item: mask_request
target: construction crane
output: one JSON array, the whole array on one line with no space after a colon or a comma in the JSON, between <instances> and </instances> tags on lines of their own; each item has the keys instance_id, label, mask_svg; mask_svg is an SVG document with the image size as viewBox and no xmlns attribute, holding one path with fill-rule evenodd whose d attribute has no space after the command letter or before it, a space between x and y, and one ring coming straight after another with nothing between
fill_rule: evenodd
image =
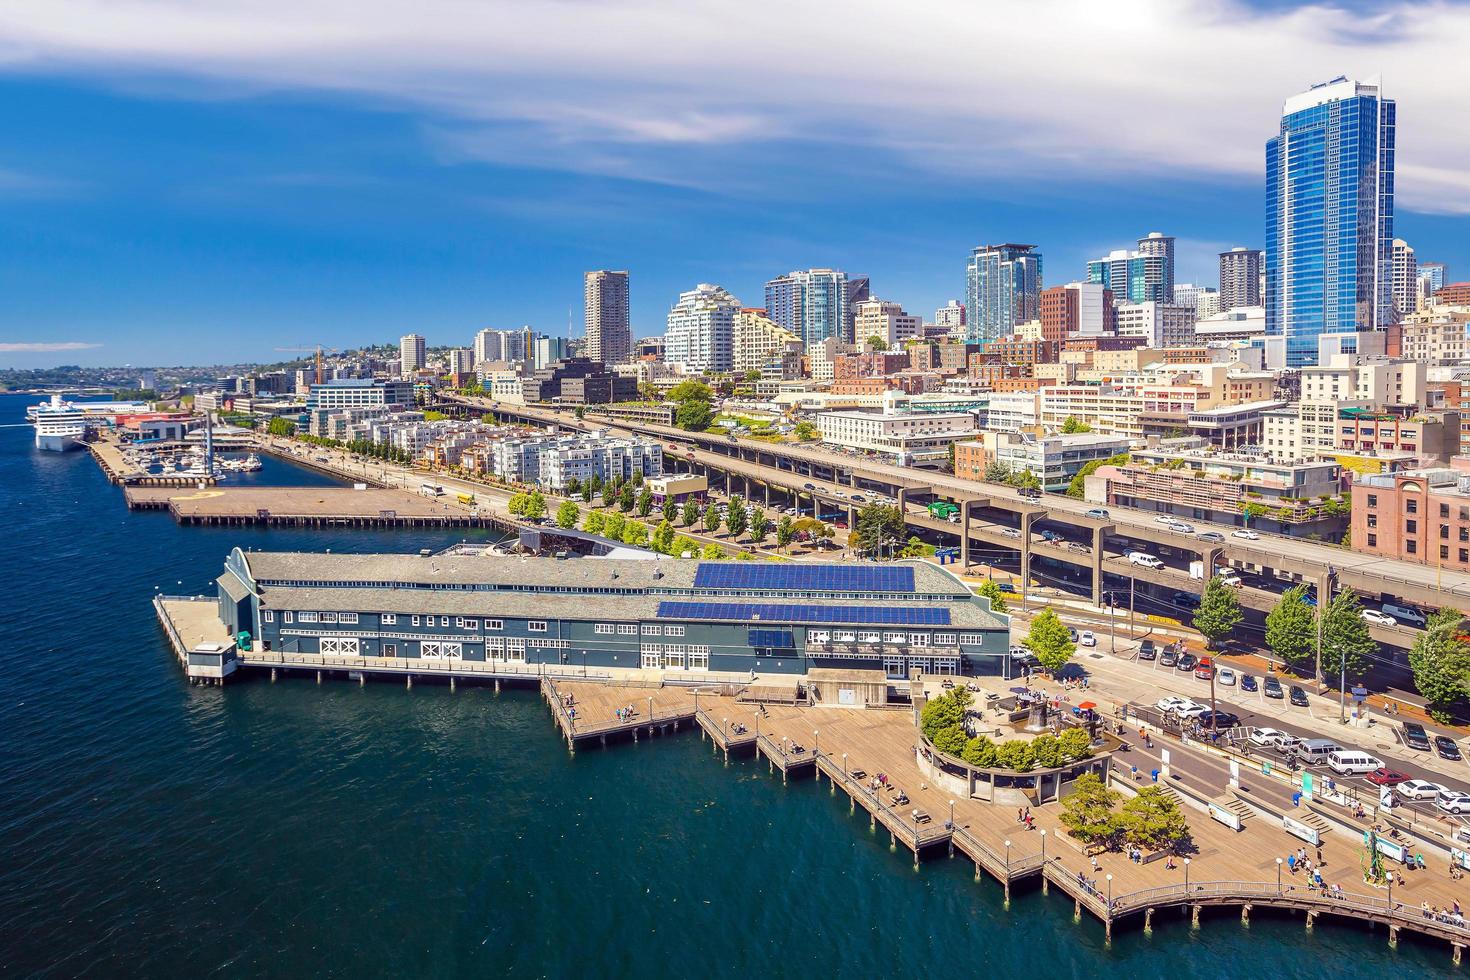
<instances>
[{"instance_id":1,"label":"construction crane","mask_svg":"<svg viewBox=\"0 0 1470 980\"><path fill-rule=\"evenodd\" d=\"M336 353L339 349L316 344L311 346L279 347L273 348L277 352L306 353L315 353L315 383L320 385L323 381L323 369L322 356L323 352Z\"/></svg>"}]
</instances>

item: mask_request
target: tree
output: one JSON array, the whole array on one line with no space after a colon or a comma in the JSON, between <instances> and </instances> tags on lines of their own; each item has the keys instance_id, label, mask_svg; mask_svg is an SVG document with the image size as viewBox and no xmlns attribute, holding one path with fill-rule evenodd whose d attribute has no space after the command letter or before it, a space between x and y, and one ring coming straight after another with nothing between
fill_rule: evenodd
<instances>
[{"instance_id":1,"label":"tree","mask_svg":"<svg viewBox=\"0 0 1470 980\"><path fill-rule=\"evenodd\" d=\"M997 756L996 763L998 767L1014 770L1020 772L1030 771L1035 766L1035 755L1031 742L1011 740L999 744L997 748Z\"/></svg>"},{"instance_id":2,"label":"tree","mask_svg":"<svg viewBox=\"0 0 1470 980\"><path fill-rule=\"evenodd\" d=\"M675 540L669 552L676 557L682 557L686 554L697 558L700 554L700 544L686 535L679 535Z\"/></svg>"},{"instance_id":3,"label":"tree","mask_svg":"<svg viewBox=\"0 0 1470 980\"><path fill-rule=\"evenodd\" d=\"M778 549L786 549L796 537L796 532L793 519L790 515L782 515L776 525L776 538Z\"/></svg>"},{"instance_id":4,"label":"tree","mask_svg":"<svg viewBox=\"0 0 1470 980\"><path fill-rule=\"evenodd\" d=\"M993 740L986 736L981 735L970 739L966 745L961 757L968 764L982 768L991 768L996 765L997 757L997 747Z\"/></svg>"},{"instance_id":5,"label":"tree","mask_svg":"<svg viewBox=\"0 0 1470 980\"><path fill-rule=\"evenodd\" d=\"M1176 801L1165 793L1161 786L1149 785L1140 789L1135 797L1124 802L1117 817L1117 826L1127 842L1143 849L1157 851L1177 845L1189 836L1188 824Z\"/></svg>"},{"instance_id":6,"label":"tree","mask_svg":"<svg viewBox=\"0 0 1470 980\"><path fill-rule=\"evenodd\" d=\"M961 756L969 740L963 728L959 724L937 730L931 741L937 751L957 757Z\"/></svg>"},{"instance_id":7,"label":"tree","mask_svg":"<svg viewBox=\"0 0 1470 980\"><path fill-rule=\"evenodd\" d=\"M982 476L983 481L987 482L1008 483L1012 477L1013 471L1007 464L996 461L992 461L986 464Z\"/></svg>"},{"instance_id":8,"label":"tree","mask_svg":"<svg viewBox=\"0 0 1470 980\"><path fill-rule=\"evenodd\" d=\"M580 495L582 489L580 480L576 477L570 477L566 482L565 488L565 493L568 498L576 497Z\"/></svg>"},{"instance_id":9,"label":"tree","mask_svg":"<svg viewBox=\"0 0 1470 980\"><path fill-rule=\"evenodd\" d=\"M920 729L932 742L936 733L943 728L963 725L966 710L947 692L932 699L923 707L920 716Z\"/></svg>"},{"instance_id":10,"label":"tree","mask_svg":"<svg viewBox=\"0 0 1470 980\"><path fill-rule=\"evenodd\" d=\"M632 483L623 483L618 493L617 502L618 507L623 513L627 514L634 508L635 502L635 493Z\"/></svg>"},{"instance_id":11,"label":"tree","mask_svg":"<svg viewBox=\"0 0 1470 980\"><path fill-rule=\"evenodd\" d=\"M811 441L817 438L820 434L815 423L808 420L803 420L796 423L794 427L793 433L799 441Z\"/></svg>"},{"instance_id":12,"label":"tree","mask_svg":"<svg viewBox=\"0 0 1470 980\"><path fill-rule=\"evenodd\" d=\"M1429 713L1438 721L1448 724L1452 719L1451 707L1463 700L1470 691L1470 647L1462 637L1461 628L1462 614L1457 610L1446 608L1433 613L1428 619L1426 630L1415 642L1409 653L1409 663L1413 673L1415 687L1427 700Z\"/></svg>"},{"instance_id":13,"label":"tree","mask_svg":"<svg viewBox=\"0 0 1470 980\"><path fill-rule=\"evenodd\" d=\"M757 508L751 510L749 517L750 538L752 542L758 544L763 541L769 532L771 523L770 519L763 510Z\"/></svg>"},{"instance_id":14,"label":"tree","mask_svg":"<svg viewBox=\"0 0 1470 980\"><path fill-rule=\"evenodd\" d=\"M1084 728L1079 726L1069 728L1061 733L1058 739L1059 745L1064 756L1069 759L1078 760L1090 757L1093 753L1093 749L1088 731Z\"/></svg>"},{"instance_id":15,"label":"tree","mask_svg":"<svg viewBox=\"0 0 1470 980\"><path fill-rule=\"evenodd\" d=\"M1269 649L1295 672L1302 673L1310 669L1315 653L1316 617L1314 608L1306 601L1308 587L1303 584L1287 590L1272 610L1267 614L1265 624L1265 642Z\"/></svg>"},{"instance_id":16,"label":"tree","mask_svg":"<svg viewBox=\"0 0 1470 980\"><path fill-rule=\"evenodd\" d=\"M583 502L590 504L593 500L596 493L596 489L591 481L583 484L580 491Z\"/></svg>"},{"instance_id":17,"label":"tree","mask_svg":"<svg viewBox=\"0 0 1470 980\"><path fill-rule=\"evenodd\" d=\"M583 529L589 533L597 535L602 535L605 527L606 516L602 511L592 510L587 514L583 524Z\"/></svg>"},{"instance_id":18,"label":"tree","mask_svg":"<svg viewBox=\"0 0 1470 980\"><path fill-rule=\"evenodd\" d=\"M557 510L555 519L557 526L563 529L572 529L577 525L580 515L580 510L574 502L569 500L561 503Z\"/></svg>"},{"instance_id":19,"label":"tree","mask_svg":"<svg viewBox=\"0 0 1470 980\"><path fill-rule=\"evenodd\" d=\"M636 547L645 547L649 540L648 528L640 522L634 521L627 521L623 529L621 539L624 544Z\"/></svg>"},{"instance_id":20,"label":"tree","mask_svg":"<svg viewBox=\"0 0 1470 980\"><path fill-rule=\"evenodd\" d=\"M1063 764L1064 760L1059 738L1049 733L1037 734L1031 743L1036 766L1043 768L1055 768Z\"/></svg>"},{"instance_id":21,"label":"tree","mask_svg":"<svg viewBox=\"0 0 1470 980\"><path fill-rule=\"evenodd\" d=\"M604 525L603 534L607 538L615 540L621 540L622 532L627 523L627 519L621 512L611 511L606 514Z\"/></svg>"},{"instance_id":22,"label":"tree","mask_svg":"<svg viewBox=\"0 0 1470 980\"><path fill-rule=\"evenodd\" d=\"M601 493L603 506L608 507L612 506L618 501L618 488L614 482L609 481L601 487Z\"/></svg>"},{"instance_id":23,"label":"tree","mask_svg":"<svg viewBox=\"0 0 1470 980\"><path fill-rule=\"evenodd\" d=\"M678 513L678 507L677 503L672 496L666 496L661 508L662 517L666 521L671 523L675 521Z\"/></svg>"},{"instance_id":24,"label":"tree","mask_svg":"<svg viewBox=\"0 0 1470 980\"><path fill-rule=\"evenodd\" d=\"M1244 518L1247 526L1252 523L1258 521L1270 513L1270 508L1263 504L1251 502L1241 503L1241 512Z\"/></svg>"},{"instance_id":25,"label":"tree","mask_svg":"<svg viewBox=\"0 0 1470 980\"><path fill-rule=\"evenodd\" d=\"M651 403L656 401L658 397L658 390L656 385L650 381L638 382L637 388L639 396L643 401Z\"/></svg>"},{"instance_id":26,"label":"tree","mask_svg":"<svg viewBox=\"0 0 1470 980\"><path fill-rule=\"evenodd\" d=\"M692 525L700 518L700 510L698 502L692 497L686 499L683 505L681 519L682 524L687 527Z\"/></svg>"},{"instance_id":27,"label":"tree","mask_svg":"<svg viewBox=\"0 0 1470 980\"><path fill-rule=\"evenodd\" d=\"M1369 624L1361 617L1362 609L1355 592L1348 590L1335 594L1322 613L1322 671L1327 678L1338 677L1345 673L1348 678L1359 678L1365 673L1369 660L1378 652L1378 643L1371 637Z\"/></svg>"},{"instance_id":28,"label":"tree","mask_svg":"<svg viewBox=\"0 0 1470 980\"><path fill-rule=\"evenodd\" d=\"M642 486L644 482L644 473L640 470L634 470L629 478L632 486L636 489Z\"/></svg>"},{"instance_id":29,"label":"tree","mask_svg":"<svg viewBox=\"0 0 1470 980\"><path fill-rule=\"evenodd\" d=\"M675 530L673 524L669 519L664 519L657 525L651 536L651 545L654 550L666 554L671 553L675 539Z\"/></svg>"},{"instance_id":30,"label":"tree","mask_svg":"<svg viewBox=\"0 0 1470 980\"><path fill-rule=\"evenodd\" d=\"M1034 617L1026 638L1021 641L1037 658L1041 665L1054 674L1065 666L1074 654L1076 648L1067 630L1054 610L1047 608Z\"/></svg>"},{"instance_id":31,"label":"tree","mask_svg":"<svg viewBox=\"0 0 1470 980\"><path fill-rule=\"evenodd\" d=\"M741 498L737 496L731 499L727 511L725 522L732 540L737 540L746 529L748 525L748 515L744 504Z\"/></svg>"},{"instance_id":32,"label":"tree","mask_svg":"<svg viewBox=\"0 0 1470 980\"><path fill-rule=\"evenodd\" d=\"M707 403L711 402L714 396L711 387L699 381L690 379L675 386L668 392L668 399L676 403L681 403L692 400L702 401Z\"/></svg>"},{"instance_id":33,"label":"tree","mask_svg":"<svg viewBox=\"0 0 1470 980\"><path fill-rule=\"evenodd\" d=\"M889 346L885 338L874 335L868 337L865 342L869 351L874 352L886 351Z\"/></svg>"},{"instance_id":34,"label":"tree","mask_svg":"<svg viewBox=\"0 0 1470 980\"><path fill-rule=\"evenodd\" d=\"M725 558L725 552L716 544L711 543L704 545L700 553L700 557L704 560L720 560Z\"/></svg>"},{"instance_id":35,"label":"tree","mask_svg":"<svg viewBox=\"0 0 1470 980\"><path fill-rule=\"evenodd\" d=\"M524 516L529 499L529 495L524 492L519 492L512 495L507 502L507 512L514 516Z\"/></svg>"},{"instance_id":36,"label":"tree","mask_svg":"<svg viewBox=\"0 0 1470 980\"><path fill-rule=\"evenodd\" d=\"M704 431L714 422L715 414L709 402L694 400L689 400L679 404L675 413L675 425L687 431Z\"/></svg>"},{"instance_id":37,"label":"tree","mask_svg":"<svg viewBox=\"0 0 1470 980\"><path fill-rule=\"evenodd\" d=\"M1060 431L1064 434L1076 434L1089 433L1093 431L1092 427L1073 416L1068 416L1064 421Z\"/></svg>"},{"instance_id":38,"label":"tree","mask_svg":"<svg viewBox=\"0 0 1470 980\"><path fill-rule=\"evenodd\" d=\"M706 532L712 534L716 532L721 525L722 519L720 514L713 503L706 506L703 516L703 525Z\"/></svg>"},{"instance_id":39,"label":"tree","mask_svg":"<svg viewBox=\"0 0 1470 980\"><path fill-rule=\"evenodd\" d=\"M526 518L535 520L545 517L547 512L547 503L543 494L538 490L533 490L527 499L523 514Z\"/></svg>"},{"instance_id":40,"label":"tree","mask_svg":"<svg viewBox=\"0 0 1470 980\"><path fill-rule=\"evenodd\" d=\"M424 421L429 422L445 420L447 417L444 413L431 410L423 411Z\"/></svg>"},{"instance_id":41,"label":"tree","mask_svg":"<svg viewBox=\"0 0 1470 980\"><path fill-rule=\"evenodd\" d=\"M1010 485L1019 489L1030 490L1038 490L1042 489L1040 480L1029 468L1013 472L1007 481Z\"/></svg>"},{"instance_id":42,"label":"tree","mask_svg":"<svg viewBox=\"0 0 1470 980\"><path fill-rule=\"evenodd\" d=\"M1007 610L1005 595L999 584L992 580L987 579L976 588L976 594L989 599L992 611L1004 614Z\"/></svg>"},{"instance_id":43,"label":"tree","mask_svg":"<svg viewBox=\"0 0 1470 980\"><path fill-rule=\"evenodd\" d=\"M276 417L271 419L267 427L267 431L270 435L277 436L293 436L296 431L296 425L288 420L280 417Z\"/></svg>"},{"instance_id":44,"label":"tree","mask_svg":"<svg viewBox=\"0 0 1470 980\"><path fill-rule=\"evenodd\" d=\"M647 518L652 511L653 503L653 497L652 490L646 485L639 490L637 498L636 509L639 517Z\"/></svg>"},{"instance_id":45,"label":"tree","mask_svg":"<svg viewBox=\"0 0 1470 980\"><path fill-rule=\"evenodd\" d=\"M852 544L861 551L875 557L880 555L883 547L900 539L904 530L903 516L897 508L875 503L866 505L860 510L852 536Z\"/></svg>"},{"instance_id":46,"label":"tree","mask_svg":"<svg viewBox=\"0 0 1470 980\"><path fill-rule=\"evenodd\" d=\"M1108 788L1095 773L1084 773L1075 780L1073 793L1064 798L1059 820L1067 828L1072 836L1086 843L1111 843L1120 831L1120 822L1113 809L1122 794Z\"/></svg>"},{"instance_id":47,"label":"tree","mask_svg":"<svg viewBox=\"0 0 1470 980\"><path fill-rule=\"evenodd\" d=\"M1243 620L1243 616L1238 597L1233 587L1226 585L1223 579L1218 575L1211 578L1206 586L1191 624L1206 638L1208 649L1214 649L1216 644L1230 636Z\"/></svg>"}]
</instances>

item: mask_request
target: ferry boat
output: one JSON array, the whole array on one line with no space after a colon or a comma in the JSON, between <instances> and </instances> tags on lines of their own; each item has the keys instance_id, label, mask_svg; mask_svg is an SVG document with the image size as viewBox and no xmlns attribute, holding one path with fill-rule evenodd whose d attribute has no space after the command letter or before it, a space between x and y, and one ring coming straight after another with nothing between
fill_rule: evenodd
<instances>
[{"instance_id":1,"label":"ferry boat","mask_svg":"<svg viewBox=\"0 0 1470 980\"><path fill-rule=\"evenodd\" d=\"M112 425L118 416L133 414L147 410L147 404L142 402L68 402L58 394L51 396L50 401L27 407L26 417L35 428L35 444L38 449L49 451L65 451L81 447L90 429L105 425Z\"/></svg>"}]
</instances>

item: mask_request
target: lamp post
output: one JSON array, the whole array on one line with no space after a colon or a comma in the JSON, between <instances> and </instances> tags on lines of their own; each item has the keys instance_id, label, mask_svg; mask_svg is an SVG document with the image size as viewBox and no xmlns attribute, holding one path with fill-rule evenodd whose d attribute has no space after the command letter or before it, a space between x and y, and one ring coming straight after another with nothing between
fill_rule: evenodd
<instances>
[{"instance_id":1,"label":"lamp post","mask_svg":"<svg viewBox=\"0 0 1470 980\"><path fill-rule=\"evenodd\" d=\"M1046 861L1045 851L1047 830L1043 827L1040 832L1041 836L1041 854L1042 864L1044 868Z\"/></svg>"},{"instance_id":2,"label":"lamp post","mask_svg":"<svg viewBox=\"0 0 1470 980\"><path fill-rule=\"evenodd\" d=\"M1111 896L1113 876L1111 873L1105 875L1107 883L1107 907L1110 913L1112 909L1112 896Z\"/></svg>"},{"instance_id":3,"label":"lamp post","mask_svg":"<svg viewBox=\"0 0 1470 980\"><path fill-rule=\"evenodd\" d=\"M1278 894L1281 894L1281 867L1284 860L1278 857L1275 861L1277 870L1277 880Z\"/></svg>"},{"instance_id":4,"label":"lamp post","mask_svg":"<svg viewBox=\"0 0 1470 980\"><path fill-rule=\"evenodd\" d=\"M949 826L952 831L954 827L954 810L955 802L952 798L948 803L949 809Z\"/></svg>"},{"instance_id":5,"label":"lamp post","mask_svg":"<svg viewBox=\"0 0 1470 980\"><path fill-rule=\"evenodd\" d=\"M1011 845L1011 841L1008 839L1003 842L1006 849L1005 860L1007 882L1009 879L1010 851Z\"/></svg>"},{"instance_id":6,"label":"lamp post","mask_svg":"<svg viewBox=\"0 0 1470 980\"><path fill-rule=\"evenodd\" d=\"M814 758L819 757L820 753L819 748L819 742L818 740L819 734L818 730L813 729L813 735L814 741L813 754Z\"/></svg>"},{"instance_id":7,"label":"lamp post","mask_svg":"<svg viewBox=\"0 0 1470 980\"><path fill-rule=\"evenodd\" d=\"M844 780L846 780L848 774L847 763L848 754L843 752L842 756L843 764L843 770Z\"/></svg>"},{"instance_id":8,"label":"lamp post","mask_svg":"<svg viewBox=\"0 0 1470 980\"><path fill-rule=\"evenodd\" d=\"M648 699L649 705L649 720L651 723L654 719L654 697L650 696Z\"/></svg>"},{"instance_id":9,"label":"lamp post","mask_svg":"<svg viewBox=\"0 0 1470 980\"><path fill-rule=\"evenodd\" d=\"M1184 864L1186 895L1189 893L1189 872L1191 860L1189 857L1185 857L1183 862Z\"/></svg>"},{"instance_id":10,"label":"lamp post","mask_svg":"<svg viewBox=\"0 0 1470 980\"><path fill-rule=\"evenodd\" d=\"M727 730L728 724L728 718L722 718L722 737L728 742L728 734Z\"/></svg>"}]
</instances>

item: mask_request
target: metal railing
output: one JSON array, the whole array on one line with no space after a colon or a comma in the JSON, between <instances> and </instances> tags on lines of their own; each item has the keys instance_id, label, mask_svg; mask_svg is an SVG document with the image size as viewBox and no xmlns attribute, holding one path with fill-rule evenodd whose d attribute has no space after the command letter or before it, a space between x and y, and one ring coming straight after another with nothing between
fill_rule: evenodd
<instances>
[{"instance_id":1,"label":"metal railing","mask_svg":"<svg viewBox=\"0 0 1470 980\"><path fill-rule=\"evenodd\" d=\"M813 750L813 756L818 769L833 779L840 779L845 790L855 797L859 794L876 808L875 816L891 831L903 834L910 842L915 851L922 847L945 840L951 835L953 829L940 822L926 828L906 817L902 812L883 802L877 793L872 791L834 762L831 756L818 750Z\"/></svg>"}]
</instances>

